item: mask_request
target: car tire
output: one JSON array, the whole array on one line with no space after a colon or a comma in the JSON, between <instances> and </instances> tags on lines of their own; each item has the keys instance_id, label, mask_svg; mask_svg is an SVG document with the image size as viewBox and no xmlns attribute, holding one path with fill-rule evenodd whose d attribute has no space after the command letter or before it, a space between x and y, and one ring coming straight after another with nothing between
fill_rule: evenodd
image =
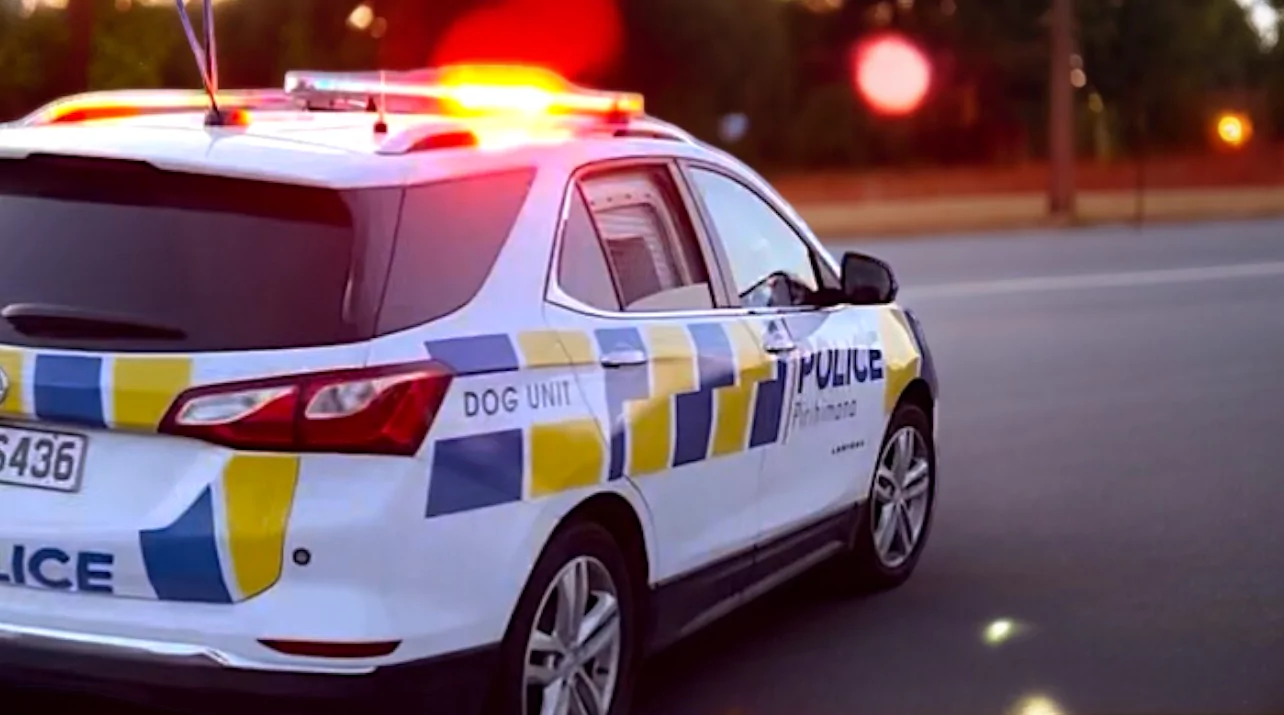
<instances>
[{"instance_id":1,"label":"car tire","mask_svg":"<svg viewBox=\"0 0 1284 715\"><path fill-rule=\"evenodd\" d=\"M493 692L489 715L526 715L539 712L544 696L590 697L592 693L606 694L607 706L597 711L611 715L626 715L629 709L638 657L639 614L636 578L614 537L603 527L593 522L582 521L565 525L554 534L537 563L520 598L501 647L497 680ZM579 588L579 583L588 586L578 591L589 595L578 608L579 620L565 621L558 612L558 600ZM588 618L606 608L607 599L614 599L614 616L591 629ZM608 639L611 629L615 629L617 641L586 661L594 649ZM526 686L529 678L538 674L540 685ZM613 661L614 675L605 672Z\"/></svg>"},{"instance_id":2,"label":"car tire","mask_svg":"<svg viewBox=\"0 0 1284 715\"><path fill-rule=\"evenodd\" d=\"M931 421L925 411L916 404L902 403L895 409L882 442L866 499L858 506L849 548L832 564L834 577L846 591L873 592L892 589L901 585L912 575L930 535L937 485L936 452ZM894 466L898 448L905 449L905 439L912 440L912 462L902 467ZM883 528L902 527L889 533ZM911 470L920 470L922 474L912 475ZM903 541L910 541L908 548L904 548ZM887 519L901 519L891 523Z\"/></svg>"}]
</instances>

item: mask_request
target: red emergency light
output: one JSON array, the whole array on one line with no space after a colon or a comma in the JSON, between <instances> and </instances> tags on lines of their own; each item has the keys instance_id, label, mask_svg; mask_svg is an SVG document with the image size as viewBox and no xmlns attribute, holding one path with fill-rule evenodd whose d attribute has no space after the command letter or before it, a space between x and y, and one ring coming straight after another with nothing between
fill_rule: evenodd
<instances>
[{"instance_id":1,"label":"red emergency light","mask_svg":"<svg viewBox=\"0 0 1284 715\"><path fill-rule=\"evenodd\" d=\"M458 116L518 116L597 115L608 118L626 119L644 114L644 97L635 93L593 90L577 86L555 72L543 68L517 65L460 64L425 70L395 73L346 73L295 71L287 74L285 88L287 93L307 100L346 99L385 105L389 100L418 100L431 103L424 113L440 113Z\"/></svg>"},{"instance_id":2,"label":"red emergency light","mask_svg":"<svg viewBox=\"0 0 1284 715\"><path fill-rule=\"evenodd\" d=\"M275 89L237 90L216 93L220 109L230 112L237 125L246 124L248 110L279 110L319 108L418 114L442 114L464 118L491 118L531 126L540 119L564 116L600 117L605 120L624 122L644 114L644 98L636 93L593 90L577 86L555 72L535 66L463 64L398 73L370 72L353 73L293 71L286 74L284 91ZM210 106L209 94L195 90L128 90L80 94L54 101L16 123L20 126L76 123L157 114L207 110Z\"/></svg>"}]
</instances>

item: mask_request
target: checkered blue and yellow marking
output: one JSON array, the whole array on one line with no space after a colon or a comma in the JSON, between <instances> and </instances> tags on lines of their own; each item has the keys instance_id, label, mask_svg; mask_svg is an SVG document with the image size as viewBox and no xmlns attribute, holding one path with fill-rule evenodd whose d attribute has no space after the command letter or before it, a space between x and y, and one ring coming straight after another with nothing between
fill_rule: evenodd
<instances>
[{"instance_id":1,"label":"checkered blue and yellow marking","mask_svg":"<svg viewBox=\"0 0 1284 715\"><path fill-rule=\"evenodd\" d=\"M515 335L489 334L427 342L427 352L462 375L502 374L530 368L597 367L599 355L621 350L637 351L647 358L645 364L603 369L605 426L587 412L579 418L441 439L435 445L426 516L439 516L545 496L625 477L641 478L674 468L774 443L780 439L788 368L763 352L753 324L742 320L611 328L589 331L535 331Z\"/></svg>"},{"instance_id":2,"label":"checkered blue and yellow marking","mask_svg":"<svg viewBox=\"0 0 1284 715\"><path fill-rule=\"evenodd\" d=\"M235 603L260 595L279 580L282 570L288 521L298 481L299 459L296 455L236 454L230 456L218 481L203 488L188 508L166 527L140 532L140 545L147 577L159 600L212 603Z\"/></svg>"},{"instance_id":3,"label":"checkered blue and yellow marking","mask_svg":"<svg viewBox=\"0 0 1284 715\"><path fill-rule=\"evenodd\" d=\"M0 415L97 428L155 431L175 398L192 383L192 359L184 356L102 356L89 354L49 352L0 347L0 367L9 379L9 389L0 405Z\"/></svg>"},{"instance_id":4,"label":"checkered blue and yellow marking","mask_svg":"<svg viewBox=\"0 0 1284 715\"><path fill-rule=\"evenodd\" d=\"M159 600L231 603L251 598L269 589L280 578L288 518L298 477L299 457L292 455L230 453L219 479L203 488L173 523L138 534L146 575ZM9 389L0 402L0 416L46 421L73 426L154 432L177 396L192 385L193 360L188 356L100 355L0 347L0 367L9 379Z\"/></svg>"}]
</instances>

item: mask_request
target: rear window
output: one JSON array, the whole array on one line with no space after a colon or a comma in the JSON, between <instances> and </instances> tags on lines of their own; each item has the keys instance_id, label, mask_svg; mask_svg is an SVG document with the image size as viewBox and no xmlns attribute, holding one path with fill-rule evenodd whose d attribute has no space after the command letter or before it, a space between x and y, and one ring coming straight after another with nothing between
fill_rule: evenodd
<instances>
[{"instance_id":1,"label":"rear window","mask_svg":"<svg viewBox=\"0 0 1284 715\"><path fill-rule=\"evenodd\" d=\"M0 161L0 317L0 343L112 351L206 351L305 347L349 342L372 337L391 243L390 238L401 192L395 189L349 192L168 172L141 163L49 157Z\"/></svg>"}]
</instances>

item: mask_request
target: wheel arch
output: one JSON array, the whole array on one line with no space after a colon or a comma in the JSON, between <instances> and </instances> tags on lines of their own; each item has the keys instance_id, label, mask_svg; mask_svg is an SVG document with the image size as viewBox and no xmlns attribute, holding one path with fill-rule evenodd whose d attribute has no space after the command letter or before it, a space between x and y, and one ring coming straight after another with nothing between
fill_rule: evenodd
<instances>
[{"instance_id":1,"label":"wheel arch","mask_svg":"<svg viewBox=\"0 0 1284 715\"><path fill-rule=\"evenodd\" d=\"M650 577L653 572L653 550L648 530L643 526L643 518L636 507L625 497L618 492L608 491L594 494L583 500L564 516L555 530L554 534L571 524L583 521L588 521L600 525L610 533L622 550L639 577L637 586L643 591L649 590Z\"/></svg>"},{"instance_id":2,"label":"wheel arch","mask_svg":"<svg viewBox=\"0 0 1284 715\"><path fill-rule=\"evenodd\" d=\"M908 384L898 399L896 407L906 404L914 405L925 412L931 425L935 428L936 412L936 401L931 387L927 380L921 377L917 377Z\"/></svg>"},{"instance_id":3,"label":"wheel arch","mask_svg":"<svg viewBox=\"0 0 1284 715\"><path fill-rule=\"evenodd\" d=\"M523 584L556 535L576 523L588 522L596 524L607 530L619 546L635 573L637 594L644 599L650 594L651 579L656 572L657 543L649 510L640 493L626 480L617 480L577 499L555 499L550 501L533 523L533 532L528 535L528 549L519 557Z\"/></svg>"}]
</instances>

